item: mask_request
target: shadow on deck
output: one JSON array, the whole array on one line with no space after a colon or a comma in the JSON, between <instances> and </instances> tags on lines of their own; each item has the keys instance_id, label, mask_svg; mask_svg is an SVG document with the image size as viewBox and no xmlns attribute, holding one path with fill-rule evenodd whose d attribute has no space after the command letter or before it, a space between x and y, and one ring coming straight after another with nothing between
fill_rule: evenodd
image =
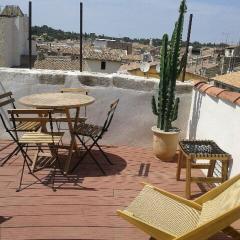
<instances>
[{"instance_id":1,"label":"shadow on deck","mask_svg":"<svg viewBox=\"0 0 240 240\"><path fill-rule=\"evenodd\" d=\"M103 176L95 164L90 158L86 158L80 165L75 173L66 178L58 174L55 185L59 187L55 193L49 188L38 183L32 184L34 180L31 176L26 173L24 182L29 186L18 194L15 190L19 180L20 167L22 163L22 158L20 154L15 156L2 167L0 169L0 239L88 239L125 240L129 239L134 240L147 240L149 237L123 220L116 216L116 209L122 209L128 205L133 198L138 194L142 187L140 183L144 181L179 195L184 196L185 180L177 182L175 177L176 169L176 163L164 163L153 157L152 149L136 148L125 146L113 147L103 147L114 164L115 165L109 165L96 150L94 154L100 162L108 176ZM37 173L39 177L46 177L46 181L48 181L50 171L44 170ZM202 192L198 186L193 184L191 192L197 196ZM14 144L0 152L1 157L13 150ZM225 236L213 237L211 240L230 239ZM10 142L0 141L0 149Z\"/></svg>"}]
</instances>

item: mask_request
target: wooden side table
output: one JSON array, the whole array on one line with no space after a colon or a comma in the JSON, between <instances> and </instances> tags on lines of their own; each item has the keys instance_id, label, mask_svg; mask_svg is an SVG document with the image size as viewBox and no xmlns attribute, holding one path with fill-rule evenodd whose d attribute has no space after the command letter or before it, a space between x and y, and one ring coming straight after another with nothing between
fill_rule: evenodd
<instances>
[{"instance_id":1,"label":"wooden side table","mask_svg":"<svg viewBox=\"0 0 240 240\"><path fill-rule=\"evenodd\" d=\"M228 170L229 160L231 159L231 155L223 151L214 141L210 140L183 140L179 142L180 150L178 157L178 161L177 172L176 176L177 180L180 180L181 169L186 166L186 182L185 195L187 199L191 198L191 182L202 183L204 182L209 183L221 183L227 180L228 176ZM208 173L206 177L192 177L192 169L208 169ZM214 177L213 175L215 164L217 160L222 161L221 177ZM209 160L209 163L196 163L198 159L205 160Z\"/></svg>"}]
</instances>

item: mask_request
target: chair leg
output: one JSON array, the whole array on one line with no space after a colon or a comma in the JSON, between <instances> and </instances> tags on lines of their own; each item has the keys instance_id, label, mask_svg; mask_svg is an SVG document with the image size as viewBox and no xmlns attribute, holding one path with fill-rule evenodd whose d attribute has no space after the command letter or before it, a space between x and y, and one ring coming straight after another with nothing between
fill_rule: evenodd
<instances>
[{"instance_id":1,"label":"chair leg","mask_svg":"<svg viewBox=\"0 0 240 240\"><path fill-rule=\"evenodd\" d=\"M107 161L110 165L114 165L113 164L110 160L108 156L106 154L102 149L98 143L96 141L95 143L96 145ZM94 139L93 138L93 140L94 140Z\"/></svg>"},{"instance_id":2,"label":"chair leg","mask_svg":"<svg viewBox=\"0 0 240 240\"><path fill-rule=\"evenodd\" d=\"M19 147L16 147L17 151L16 150L15 155L17 155L20 151ZM27 147L26 150L27 152Z\"/></svg>"},{"instance_id":3,"label":"chair leg","mask_svg":"<svg viewBox=\"0 0 240 240\"><path fill-rule=\"evenodd\" d=\"M86 157L87 154L89 154L99 168L103 174L104 175L106 175L105 171L103 169L97 160L91 152L91 150L96 143L95 140L89 148L88 149L85 143L80 139L80 136L79 139L86 150L86 154L82 159L85 157Z\"/></svg>"},{"instance_id":4,"label":"chair leg","mask_svg":"<svg viewBox=\"0 0 240 240\"><path fill-rule=\"evenodd\" d=\"M103 174L103 175L107 175L106 174L104 170L101 166L97 160L93 155L90 150L87 150L87 151L96 164Z\"/></svg>"},{"instance_id":5,"label":"chair leg","mask_svg":"<svg viewBox=\"0 0 240 240\"><path fill-rule=\"evenodd\" d=\"M55 193L56 189L54 184L56 183L55 182L56 168L56 163L55 161L54 168L52 176L52 189Z\"/></svg>"},{"instance_id":6,"label":"chair leg","mask_svg":"<svg viewBox=\"0 0 240 240\"><path fill-rule=\"evenodd\" d=\"M13 150L13 152L8 155L5 160L1 163L1 167L5 165L5 164L13 155L17 155L20 150L18 146Z\"/></svg>"},{"instance_id":7,"label":"chair leg","mask_svg":"<svg viewBox=\"0 0 240 240\"><path fill-rule=\"evenodd\" d=\"M29 159L31 161L30 157L27 154L23 149L21 145L19 145L20 150L24 159L24 161L23 165L20 179L20 183L18 189L16 190L17 192L21 191L21 188L23 177L25 166L26 164L29 172L29 174L30 174L41 183L45 185L46 185L46 184L42 182L42 180L35 175L31 170L31 168L28 162Z\"/></svg>"},{"instance_id":8,"label":"chair leg","mask_svg":"<svg viewBox=\"0 0 240 240\"><path fill-rule=\"evenodd\" d=\"M181 151L179 151L178 154L178 161L177 165L176 180L179 181L180 181L181 173L181 171L183 163L183 156Z\"/></svg>"},{"instance_id":9,"label":"chair leg","mask_svg":"<svg viewBox=\"0 0 240 240\"><path fill-rule=\"evenodd\" d=\"M70 172L72 173L79 166L80 162L84 161L83 160L87 155L88 154L89 154L99 168L104 175L106 175L105 171L103 169L99 163L96 159L91 152L92 147L96 144L93 142L91 146L88 149L86 145L81 138L77 135L76 135L79 140L86 150L82 157L81 158L78 162L72 169Z\"/></svg>"},{"instance_id":10,"label":"chair leg","mask_svg":"<svg viewBox=\"0 0 240 240\"><path fill-rule=\"evenodd\" d=\"M22 169L21 174L19 185L19 186L16 190L16 192L20 192L21 191L21 187L23 178L24 171L26 162L26 158L24 156L24 161Z\"/></svg>"}]
</instances>

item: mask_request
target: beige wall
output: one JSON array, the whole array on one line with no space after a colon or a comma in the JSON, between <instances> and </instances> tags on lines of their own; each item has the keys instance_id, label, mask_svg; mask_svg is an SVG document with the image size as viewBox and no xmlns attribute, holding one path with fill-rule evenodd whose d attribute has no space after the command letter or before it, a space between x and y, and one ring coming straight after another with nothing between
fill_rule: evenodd
<instances>
[{"instance_id":1,"label":"beige wall","mask_svg":"<svg viewBox=\"0 0 240 240\"><path fill-rule=\"evenodd\" d=\"M99 60L85 60L84 70L86 71L93 72L110 73L116 73L119 69L121 65L121 62L106 61L106 69L104 70L101 69L101 61Z\"/></svg>"},{"instance_id":2,"label":"beige wall","mask_svg":"<svg viewBox=\"0 0 240 240\"><path fill-rule=\"evenodd\" d=\"M110 103L117 98L120 98L120 102L109 132L104 137L102 143L113 145L122 145L152 147L152 136L151 127L156 124L156 118L152 112L151 101L155 84L159 82L156 79L137 77L127 75L111 74L104 74L74 71L39 70L35 70L6 68L0 68L0 93L7 91L12 91L16 99L30 94L48 92L56 92L65 87L77 87L81 86L89 89L89 95L95 97L96 101L91 105L87 107L88 121L102 125L105 119ZM173 125L180 128L182 137L186 136L187 121L189 117L192 88L192 84L181 83L177 83L177 94L180 98L180 106L178 119ZM4 132L0 122L0 137L4 138L3 134Z\"/></svg>"},{"instance_id":3,"label":"beige wall","mask_svg":"<svg viewBox=\"0 0 240 240\"><path fill-rule=\"evenodd\" d=\"M28 19L25 15L24 17L15 17L11 18L3 17L0 18L0 66L3 67L8 67L19 66L20 64L20 56L28 53Z\"/></svg>"}]
</instances>

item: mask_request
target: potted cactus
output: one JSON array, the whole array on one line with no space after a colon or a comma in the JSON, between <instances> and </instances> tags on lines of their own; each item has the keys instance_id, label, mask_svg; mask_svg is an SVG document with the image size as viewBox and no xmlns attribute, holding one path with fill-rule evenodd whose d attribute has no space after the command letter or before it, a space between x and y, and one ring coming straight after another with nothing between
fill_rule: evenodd
<instances>
[{"instance_id":1,"label":"potted cactus","mask_svg":"<svg viewBox=\"0 0 240 240\"><path fill-rule=\"evenodd\" d=\"M182 0L180 7L178 20L175 25L171 40L169 41L167 34L163 34L162 43L160 58L160 79L157 91L157 97L155 96L152 97L152 106L153 112L157 117L157 126L152 126L153 136L153 149L156 156L162 160L168 161L172 159L176 152L178 141L179 132L180 130L172 126L172 122L176 120L178 115L178 111L179 99L175 97L176 81L178 77L181 72L185 57L183 57L181 61L179 60L181 43L182 39L182 35L184 19L184 15L186 11L186 0Z\"/></svg>"}]
</instances>

